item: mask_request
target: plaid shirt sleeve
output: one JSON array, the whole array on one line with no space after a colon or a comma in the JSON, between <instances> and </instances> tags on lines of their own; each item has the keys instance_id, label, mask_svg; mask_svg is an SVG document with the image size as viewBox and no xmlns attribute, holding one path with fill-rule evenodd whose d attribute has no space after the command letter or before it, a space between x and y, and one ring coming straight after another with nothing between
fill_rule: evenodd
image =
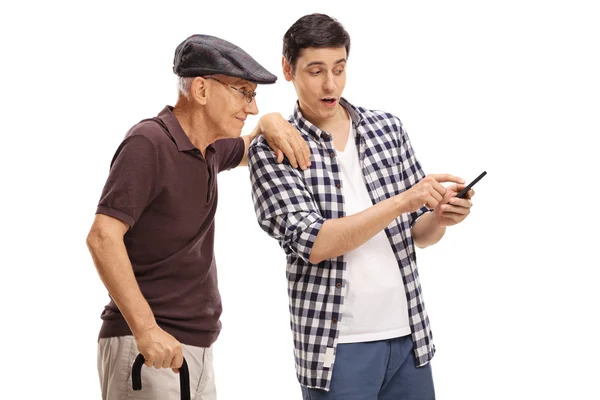
<instances>
[{"instance_id":1,"label":"plaid shirt sleeve","mask_svg":"<svg viewBox=\"0 0 600 400\"><path fill-rule=\"evenodd\" d=\"M405 183L406 190L410 189L415 184L422 180L426 176L420 164L415 155L414 149L412 147L409 137L400 120L396 117L397 126L399 126L401 143L400 152L400 156L403 163L403 179ZM430 211L425 205L417 211L410 213L410 227L412 228L420 216Z\"/></svg>"},{"instance_id":2,"label":"plaid shirt sleeve","mask_svg":"<svg viewBox=\"0 0 600 400\"><path fill-rule=\"evenodd\" d=\"M277 240L287 255L294 254L308 263L312 247L324 221L313 197L306 186L299 170L295 169L287 162L277 163L272 151L261 136L249 147L248 160L254 207L260 227L268 234Z\"/></svg>"}]
</instances>

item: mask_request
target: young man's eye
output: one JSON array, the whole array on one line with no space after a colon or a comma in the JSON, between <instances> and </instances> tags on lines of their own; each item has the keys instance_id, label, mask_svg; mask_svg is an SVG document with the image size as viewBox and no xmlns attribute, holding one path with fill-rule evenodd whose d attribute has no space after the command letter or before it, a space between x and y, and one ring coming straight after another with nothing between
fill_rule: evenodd
<instances>
[{"instance_id":1,"label":"young man's eye","mask_svg":"<svg viewBox=\"0 0 600 400\"><path fill-rule=\"evenodd\" d=\"M312 75L318 75L322 72L319 70L315 70L317 71L310 71L309 73Z\"/></svg>"},{"instance_id":2,"label":"young man's eye","mask_svg":"<svg viewBox=\"0 0 600 400\"><path fill-rule=\"evenodd\" d=\"M344 69L340 69L333 72L337 75L338 75L342 74L344 71Z\"/></svg>"}]
</instances>

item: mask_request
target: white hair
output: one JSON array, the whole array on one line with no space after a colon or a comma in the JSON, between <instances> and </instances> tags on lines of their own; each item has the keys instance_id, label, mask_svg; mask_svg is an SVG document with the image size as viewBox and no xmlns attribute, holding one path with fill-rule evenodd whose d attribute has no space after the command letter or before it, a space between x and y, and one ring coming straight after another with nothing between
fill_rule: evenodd
<instances>
[{"instance_id":1,"label":"white hair","mask_svg":"<svg viewBox=\"0 0 600 400\"><path fill-rule=\"evenodd\" d=\"M183 77L177 76L177 82L178 90L180 94L186 97L189 95L194 77Z\"/></svg>"}]
</instances>

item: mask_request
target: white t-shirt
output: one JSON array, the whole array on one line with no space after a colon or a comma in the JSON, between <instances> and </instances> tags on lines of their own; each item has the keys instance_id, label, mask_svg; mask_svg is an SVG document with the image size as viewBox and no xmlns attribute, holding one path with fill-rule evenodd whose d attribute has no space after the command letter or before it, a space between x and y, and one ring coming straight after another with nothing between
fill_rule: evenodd
<instances>
[{"instance_id":1,"label":"white t-shirt","mask_svg":"<svg viewBox=\"0 0 600 400\"><path fill-rule=\"evenodd\" d=\"M338 343L353 343L389 339L404 336L411 333L408 317L407 302L400 269L385 231L382 231L358 248L345 254L346 268L346 293L342 310L342 317L338 324L340 330ZM344 207L347 217L362 211L373 205L366 186L355 142L355 130L350 122L350 130L344 151L336 151L341 171L342 186L341 190L344 197Z\"/></svg>"}]
</instances>

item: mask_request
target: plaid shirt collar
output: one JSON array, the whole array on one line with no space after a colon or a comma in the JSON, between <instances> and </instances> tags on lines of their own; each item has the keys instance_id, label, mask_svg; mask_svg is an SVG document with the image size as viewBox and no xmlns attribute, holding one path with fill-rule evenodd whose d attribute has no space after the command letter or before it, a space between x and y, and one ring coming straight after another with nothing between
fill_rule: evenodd
<instances>
[{"instance_id":1,"label":"plaid shirt collar","mask_svg":"<svg viewBox=\"0 0 600 400\"><path fill-rule=\"evenodd\" d=\"M297 126L311 137L319 142L322 137L323 131L306 119L303 115L300 109L299 101L297 101L289 121L294 125ZM362 114L358 108L351 104L343 97L340 100L340 105L345 108L348 112L352 121L355 126L359 126L362 122L364 118ZM360 135L360 131L356 133Z\"/></svg>"}]
</instances>

